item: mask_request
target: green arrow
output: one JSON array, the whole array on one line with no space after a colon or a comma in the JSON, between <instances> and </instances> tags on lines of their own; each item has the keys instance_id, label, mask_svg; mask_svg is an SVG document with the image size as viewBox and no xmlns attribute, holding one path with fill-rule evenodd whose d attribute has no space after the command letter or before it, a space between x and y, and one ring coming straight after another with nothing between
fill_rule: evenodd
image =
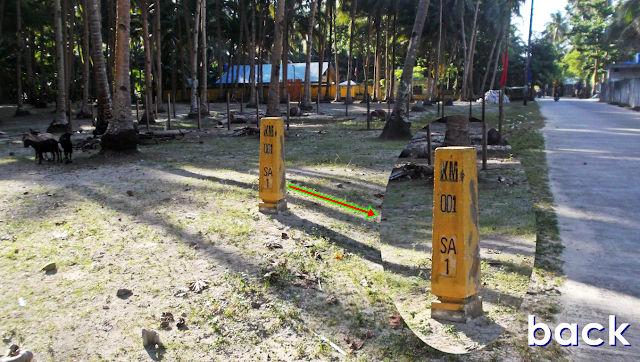
<instances>
[{"instance_id":1,"label":"green arrow","mask_svg":"<svg viewBox=\"0 0 640 362\"><path fill-rule=\"evenodd\" d=\"M365 213L367 219L373 217L377 215L370 206L368 210L358 207L344 202L336 199L331 198L326 196L303 188L292 184L288 184L287 188L304 194L306 194L323 200L337 204L341 206L355 210L359 212Z\"/></svg>"}]
</instances>

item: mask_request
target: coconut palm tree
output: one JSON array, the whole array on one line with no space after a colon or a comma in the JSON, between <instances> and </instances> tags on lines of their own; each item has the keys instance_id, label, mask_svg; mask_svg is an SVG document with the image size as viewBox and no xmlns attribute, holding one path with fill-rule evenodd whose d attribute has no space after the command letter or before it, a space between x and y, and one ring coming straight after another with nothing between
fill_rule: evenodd
<instances>
[{"instance_id":1,"label":"coconut palm tree","mask_svg":"<svg viewBox=\"0 0 640 362\"><path fill-rule=\"evenodd\" d=\"M99 6L99 0L87 0L88 17L91 39L91 55L93 63L93 69L95 80L94 90L98 102L97 105L96 134L103 134L106 130L109 122L112 117L113 106L110 88L108 79L104 54L102 47L103 42L102 33L102 24Z\"/></svg>"},{"instance_id":2,"label":"coconut palm tree","mask_svg":"<svg viewBox=\"0 0 640 362\"><path fill-rule=\"evenodd\" d=\"M315 20L315 15L317 0L312 0L310 4L308 23L307 41L306 58L305 76L304 89L302 100L300 108L304 110L312 110L313 108L311 101L310 73L311 50L313 43L313 32Z\"/></svg>"},{"instance_id":3,"label":"coconut palm tree","mask_svg":"<svg viewBox=\"0 0 640 362\"><path fill-rule=\"evenodd\" d=\"M198 64L197 60L198 46L198 38L200 25L201 5L201 0L196 0L196 5L194 10L195 18L194 25L191 30L193 45L190 50L191 79L191 104L189 116L191 118L196 118L199 111L198 105L197 86L197 78Z\"/></svg>"},{"instance_id":4,"label":"coconut palm tree","mask_svg":"<svg viewBox=\"0 0 640 362\"><path fill-rule=\"evenodd\" d=\"M146 123L148 118L149 124L155 124L155 116L152 111L153 107L153 101L152 68L151 41L149 38L149 23L148 18L149 4L149 0L141 0L140 5L143 35L144 57L145 99L144 103L145 105L145 112L142 117L141 122Z\"/></svg>"},{"instance_id":5,"label":"coconut palm tree","mask_svg":"<svg viewBox=\"0 0 640 362\"><path fill-rule=\"evenodd\" d=\"M430 0L420 0L418 7L414 24L409 43L402 75L397 91L397 95L392 116L387 121L380 138L385 139L411 139L410 124L408 120L408 106L411 94L411 84L413 77L413 69L416 63L416 58L421 35L428 10Z\"/></svg>"},{"instance_id":6,"label":"coconut palm tree","mask_svg":"<svg viewBox=\"0 0 640 362\"><path fill-rule=\"evenodd\" d=\"M114 108L113 117L109 123L107 130L101 140L101 146L102 152L107 151L135 151L137 147L137 133L134 128L131 112L130 64L130 12L131 0L117 0L116 5L116 30L115 61L114 88Z\"/></svg>"},{"instance_id":7,"label":"coconut palm tree","mask_svg":"<svg viewBox=\"0 0 640 362\"><path fill-rule=\"evenodd\" d=\"M62 132L71 130L71 124L66 114L66 105L67 100L65 82L64 45L63 40L62 11L60 3L60 0L54 0L55 35L57 79L57 106L55 119L49 127L47 132Z\"/></svg>"},{"instance_id":8,"label":"coconut palm tree","mask_svg":"<svg viewBox=\"0 0 640 362\"><path fill-rule=\"evenodd\" d=\"M562 42L568 32L568 23L566 18L560 10L556 11L558 12L551 14L552 21L545 24L546 28L545 34L550 41L555 45Z\"/></svg>"},{"instance_id":9,"label":"coconut palm tree","mask_svg":"<svg viewBox=\"0 0 640 362\"><path fill-rule=\"evenodd\" d=\"M278 117L281 115L279 107L279 80L280 64L282 52L282 48L284 9L285 0L276 0L275 18L274 41L272 47L272 59L271 82L269 86L268 101L266 116L269 117Z\"/></svg>"}]
</instances>

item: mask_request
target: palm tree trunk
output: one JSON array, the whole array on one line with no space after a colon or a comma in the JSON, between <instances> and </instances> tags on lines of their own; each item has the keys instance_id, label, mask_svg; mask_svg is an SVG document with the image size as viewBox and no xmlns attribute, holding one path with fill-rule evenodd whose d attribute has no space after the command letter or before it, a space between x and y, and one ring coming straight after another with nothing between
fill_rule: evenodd
<instances>
[{"instance_id":1,"label":"palm tree trunk","mask_svg":"<svg viewBox=\"0 0 640 362\"><path fill-rule=\"evenodd\" d=\"M75 78L74 55L74 49L75 47L74 40L76 12L75 11L75 0L70 0L70 4L69 25L69 32L67 54L67 60L65 63L67 70L66 80L68 101L69 105L75 98ZM69 114L70 120L73 115Z\"/></svg>"},{"instance_id":2,"label":"palm tree trunk","mask_svg":"<svg viewBox=\"0 0 640 362\"><path fill-rule=\"evenodd\" d=\"M307 36L306 62L305 73L305 78L303 95L302 100L300 107L303 110L312 110L313 108L311 101L310 72L311 50L313 46L313 31L315 20L315 15L317 0L312 0L310 4L309 21Z\"/></svg>"},{"instance_id":3,"label":"palm tree trunk","mask_svg":"<svg viewBox=\"0 0 640 362\"><path fill-rule=\"evenodd\" d=\"M337 40L337 34L334 34L334 46L333 51L334 49L335 63L336 79L335 86L336 92L335 101L337 102L341 101L341 96L339 82L340 84L339 69L339 62ZM337 18L336 11L337 11L336 6L336 0L332 0L332 13L333 29L337 31L336 28L336 16Z\"/></svg>"},{"instance_id":4,"label":"palm tree trunk","mask_svg":"<svg viewBox=\"0 0 640 362\"><path fill-rule=\"evenodd\" d=\"M495 37L489 56L488 61L483 79L482 83L481 84L481 88L479 89L479 93L484 96L486 82L491 69L490 70L491 66L497 43L498 45L498 40L502 38L502 29L500 29L498 36Z\"/></svg>"},{"instance_id":5,"label":"palm tree trunk","mask_svg":"<svg viewBox=\"0 0 640 362\"><path fill-rule=\"evenodd\" d=\"M389 16L387 13L386 18L385 26L386 24L385 39L385 80L384 84L385 92L385 96L383 102L387 102L389 95L390 76L389 61Z\"/></svg>"},{"instance_id":6,"label":"palm tree trunk","mask_svg":"<svg viewBox=\"0 0 640 362\"><path fill-rule=\"evenodd\" d=\"M480 0L477 0L475 9L473 25L471 31L469 42L467 48L466 37L464 30L464 16L462 16L462 35L464 43L465 54L464 59L464 67L463 78L462 91L460 99L464 101L467 100L468 95L469 83L471 83L470 78L472 72L473 62L473 54L475 47L475 41L477 29L477 18L479 10L479 4Z\"/></svg>"},{"instance_id":7,"label":"palm tree trunk","mask_svg":"<svg viewBox=\"0 0 640 362\"><path fill-rule=\"evenodd\" d=\"M393 30L392 53L392 60L390 70L391 81L390 84L390 95L388 98L388 103L395 103L395 92L394 94L395 78L396 78L394 70L395 70L396 58L396 52L397 26L396 20L398 11L396 7L394 14L393 23ZM394 3L394 7L396 6Z\"/></svg>"},{"instance_id":8,"label":"palm tree trunk","mask_svg":"<svg viewBox=\"0 0 640 362\"><path fill-rule=\"evenodd\" d=\"M477 37L477 29L478 25L477 22L475 28L474 26L473 39L471 45L469 59L469 67L467 79L469 92L470 92L471 100L475 98L473 83L473 68L475 53L475 48Z\"/></svg>"},{"instance_id":9,"label":"palm tree trunk","mask_svg":"<svg viewBox=\"0 0 640 362\"><path fill-rule=\"evenodd\" d=\"M145 112L141 118L141 123L146 123L148 118L149 124L155 124L155 116L153 111L152 113L153 105L152 64L151 47L152 47L150 38L148 17L149 5L149 0L141 0L141 13L143 36L144 58L145 97L144 105L145 107ZM115 102L115 93L118 90L114 90L114 104Z\"/></svg>"},{"instance_id":10,"label":"palm tree trunk","mask_svg":"<svg viewBox=\"0 0 640 362\"><path fill-rule=\"evenodd\" d=\"M221 27L221 23L220 25L221 20L219 2L222 0L216 0L216 17L217 37L218 59L218 72L220 76L218 100L224 100L223 91L223 83L222 78L223 72L222 57L222 50ZM228 75L227 78L228 81Z\"/></svg>"},{"instance_id":11,"label":"palm tree trunk","mask_svg":"<svg viewBox=\"0 0 640 362\"><path fill-rule=\"evenodd\" d=\"M328 40L329 44L328 51L329 51L328 58L329 65L330 65L332 50L331 52L332 37L333 33L332 20L331 0L328 0L325 6L325 10L328 14L328 18L326 18L325 25L325 34L323 46L326 49L327 34L326 29L328 22L329 28L329 36ZM329 71L328 67L327 74L325 91L324 100L326 102L330 102L330 94L329 90L330 86Z\"/></svg>"},{"instance_id":12,"label":"palm tree trunk","mask_svg":"<svg viewBox=\"0 0 640 362\"><path fill-rule=\"evenodd\" d=\"M322 73L324 58L324 51L326 43L326 29L319 30L319 32L322 37L322 41L318 55L319 56L318 69L318 81L317 98L320 98L322 94ZM318 6L317 4L318 12L318 25L320 29L321 24L320 20L322 16L321 10L321 0L318 0Z\"/></svg>"},{"instance_id":13,"label":"palm tree trunk","mask_svg":"<svg viewBox=\"0 0 640 362\"><path fill-rule=\"evenodd\" d=\"M21 26L21 5L20 0L17 0L16 6L17 24L17 33L18 45L16 62L17 76L17 100L18 102L16 111L15 116L24 116L30 114L24 109L23 104L22 77L22 71L21 67L22 59L23 37Z\"/></svg>"},{"instance_id":14,"label":"palm tree trunk","mask_svg":"<svg viewBox=\"0 0 640 362\"><path fill-rule=\"evenodd\" d=\"M427 15L430 0L420 0L409 44L402 75L401 81L398 86L398 93L392 116L387 121L380 138L385 139L411 139L410 124L408 120L408 108L411 92L410 84L413 78L413 69L415 65L417 53L424 24Z\"/></svg>"},{"instance_id":15,"label":"palm tree trunk","mask_svg":"<svg viewBox=\"0 0 640 362\"><path fill-rule=\"evenodd\" d=\"M288 80L288 64L289 42L289 32L290 24L288 15L286 15L283 20L284 24L283 51L282 59L283 69L283 83L284 85L280 103L287 103L287 95L289 91L287 88ZM287 8L287 3L285 0L285 15L289 12Z\"/></svg>"},{"instance_id":16,"label":"palm tree trunk","mask_svg":"<svg viewBox=\"0 0 640 362\"><path fill-rule=\"evenodd\" d=\"M192 118L196 118L199 111L198 107L197 86L197 74L198 66L197 62L198 44L198 37L200 25L201 0L196 0L196 6L194 11L195 17L194 22L194 26L192 29L193 47L190 55L191 69L191 103L189 117Z\"/></svg>"},{"instance_id":17,"label":"palm tree trunk","mask_svg":"<svg viewBox=\"0 0 640 362\"><path fill-rule=\"evenodd\" d=\"M434 78L435 80L433 88L433 91L436 96L431 98L439 99L440 95L437 94L438 84L440 76L439 74L441 57L442 30L443 3L443 0L440 0L439 11L439 21L438 40L438 44L436 64Z\"/></svg>"},{"instance_id":18,"label":"palm tree trunk","mask_svg":"<svg viewBox=\"0 0 640 362\"><path fill-rule=\"evenodd\" d=\"M355 28L356 4L356 0L351 0L351 11L350 34L349 44L348 63L348 67L346 81L347 79L347 94L345 102L349 104L353 103L351 92L352 87L351 86L351 76L353 72L352 66L353 48L353 40Z\"/></svg>"},{"instance_id":19,"label":"palm tree trunk","mask_svg":"<svg viewBox=\"0 0 640 362\"><path fill-rule=\"evenodd\" d=\"M272 49L272 60L271 79L268 96L268 103L266 115L268 117L280 117L281 115L279 104L279 75L282 50L283 27L284 11L284 6L285 0L276 0L275 21L275 32L274 41Z\"/></svg>"},{"instance_id":20,"label":"palm tree trunk","mask_svg":"<svg viewBox=\"0 0 640 362\"><path fill-rule=\"evenodd\" d=\"M381 71L380 62L380 26L381 16L379 12L375 21L376 33L376 39L374 60L375 72L374 92L374 102L378 102L382 101L382 98L380 86Z\"/></svg>"},{"instance_id":21,"label":"palm tree trunk","mask_svg":"<svg viewBox=\"0 0 640 362\"><path fill-rule=\"evenodd\" d=\"M248 88L248 92L250 93L250 98L247 107L254 108L257 104L256 95L253 90L256 83L256 70L255 57L256 35L256 19L255 15L256 3L254 0L251 0L251 39L249 49L250 71L250 84ZM244 0L240 3L244 6ZM248 31L247 34L248 37Z\"/></svg>"},{"instance_id":22,"label":"palm tree trunk","mask_svg":"<svg viewBox=\"0 0 640 362\"><path fill-rule=\"evenodd\" d=\"M201 54L202 58L201 73L202 71L201 78L202 78L201 85L201 108L200 113L209 115L208 102L208 95L207 91L208 87L207 81L208 73L207 54L206 31L206 1L202 1L201 8L201 46L202 50Z\"/></svg>"},{"instance_id":23,"label":"palm tree trunk","mask_svg":"<svg viewBox=\"0 0 640 362\"><path fill-rule=\"evenodd\" d=\"M56 52L57 84L57 106L55 119L49 127L47 131L64 131L71 130L71 124L67 118L65 109L66 103L66 91L64 78L65 72L64 55L64 51L62 17L62 12L60 4L60 0L54 0L55 32L56 42L55 40Z\"/></svg>"},{"instance_id":24,"label":"palm tree trunk","mask_svg":"<svg viewBox=\"0 0 640 362\"><path fill-rule=\"evenodd\" d=\"M184 58L184 45L182 33L182 29L181 25L182 23L179 18L177 18L178 30L178 52L177 56L180 63L181 76L181 100L184 101L187 99L187 92L186 87L187 81L185 69ZM178 6L176 1L176 14L178 13L177 6Z\"/></svg>"},{"instance_id":25,"label":"palm tree trunk","mask_svg":"<svg viewBox=\"0 0 640 362\"><path fill-rule=\"evenodd\" d=\"M153 29L156 48L155 54L156 56L156 60L155 64L156 68L155 80L156 86L156 98L157 112L159 113L166 112L163 101L162 90L162 62L161 57L162 53L162 49L161 45L162 41L162 32L160 20L160 0L155 0L154 9L154 25Z\"/></svg>"},{"instance_id":26,"label":"palm tree trunk","mask_svg":"<svg viewBox=\"0 0 640 362\"><path fill-rule=\"evenodd\" d=\"M506 35L505 31L509 31L505 28L503 30L503 37L501 37L498 47L498 53L497 53L494 67L493 71L490 85L489 90L493 90L494 85L498 66L501 56L500 56L503 52L503 46Z\"/></svg>"},{"instance_id":27,"label":"palm tree trunk","mask_svg":"<svg viewBox=\"0 0 640 362\"><path fill-rule=\"evenodd\" d=\"M89 86L90 62L89 53L90 55L89 44L89 22L87 6L87 0L82 0L83 20L83 45L82 49L83 61L83 87L82 106L77 117L86 117L91 115L91 112L89 100Z\"/></svg>"},{"instance_id":28,"label":"palm tree trunk","mask_svg":"<svg viewBox=\"0 0 640 362\"><path fill-rule=\"evenodd\" d=\"M40 108L46 108L47 106L48 97L47 96L48 90L46 78L47 73L45 69L45 59L41 59L39 63L40 77L40 87L38 99L36 106ZM42 54L47 51L47 48L44 41L45 35L44 27L42 24L40 28L39 47L38 51Z\"/></svg>"},{"instance_id":29,"label":"palm tree trunk","mask_svg":"<svg viewBox=\"0 0 640 362\"><path fill-rule=\"evenodd\" d=\"M117 0L116 21L115 71L114 80L114 116L101 140L101 151L135 151L137 147L137 133L134 129L131 111L130 64L130 0ZM147 0L144 0L144 4L143 13L147 11Z\"/></svg>"},{"instance_id":30,"label":"palm tree trunk","mask_svg":"<svg viewBox=\"0 0 640 362\"><path fill-rule=\"evenodd\" d=\"M370 63L370 40L372 28L371 17L368 13L367 20L367 34L366 39L364 67L364 76L365 80L364 89L364 96L361 103L366 103L370 97L368 84ZM374 98L375 96L375 89L374 91Z\"/></svg>"},{"instance_id":31,"label":"palm tree trunk","mask_svg":"<svg viewBox=\"0 0 640 362\"><path fill-rule=\"evenodd\" d=\"M103 134L107 129L109 122L112 118L113 107L110 88L110 83L107 74L107 70L105 62L105 56L102 49L102 32L101 27L102 22L99 7L99 0L87 0L88 4L88 16L91 38L91 51L95 81L95 91L98 103L97 106L97 117L95 134Z\"/></svg>"}]
</instances>

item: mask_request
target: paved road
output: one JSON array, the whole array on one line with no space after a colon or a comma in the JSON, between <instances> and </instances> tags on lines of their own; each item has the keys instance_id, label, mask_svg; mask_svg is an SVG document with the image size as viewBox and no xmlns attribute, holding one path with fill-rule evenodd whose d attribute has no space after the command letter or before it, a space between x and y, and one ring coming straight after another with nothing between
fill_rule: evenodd
<instances>
[{"instance_id":1,"label":"paved road","mask_svg":"<svg viewBox=\"0 0 640 362\"><path fill-rule=\"evenodd\" d=\"M567 280L561 289L564 312L558 317L557 322L578 323L580 335L585 324L596 322L605 327L604 331L593 330L590 334L591 339L603 338L604 344L599 347L590 347L579 337L579 347L569 347L573 361L640 361L640 113L594 101L563 98L558 103L549 98L540 102L542 113L548 120L544 130L552 191L557 205L561 238L566 248L562 255ZM616 348L609 345L609 315L617 315L617 324L630 323L623 335L631 345L627 347L618 342Z\"/></svg>"}]
</instances>

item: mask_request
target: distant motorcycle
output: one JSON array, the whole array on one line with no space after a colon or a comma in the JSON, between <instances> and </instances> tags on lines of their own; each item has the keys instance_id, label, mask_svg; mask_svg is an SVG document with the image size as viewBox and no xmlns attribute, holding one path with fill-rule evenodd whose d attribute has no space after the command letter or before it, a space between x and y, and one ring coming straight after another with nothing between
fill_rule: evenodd
<instances>
[{"instance_id":1,"label":"distant motorcycle","mask_svg":"<svg viewBox=\"0 0 640 362\"><path fill-rule=\"evenodd\" d=\"M557 101L555 102L559 101L559 94L557 93L555 94L554 95L554 101Z\"/></svg>"}]
</instances>

